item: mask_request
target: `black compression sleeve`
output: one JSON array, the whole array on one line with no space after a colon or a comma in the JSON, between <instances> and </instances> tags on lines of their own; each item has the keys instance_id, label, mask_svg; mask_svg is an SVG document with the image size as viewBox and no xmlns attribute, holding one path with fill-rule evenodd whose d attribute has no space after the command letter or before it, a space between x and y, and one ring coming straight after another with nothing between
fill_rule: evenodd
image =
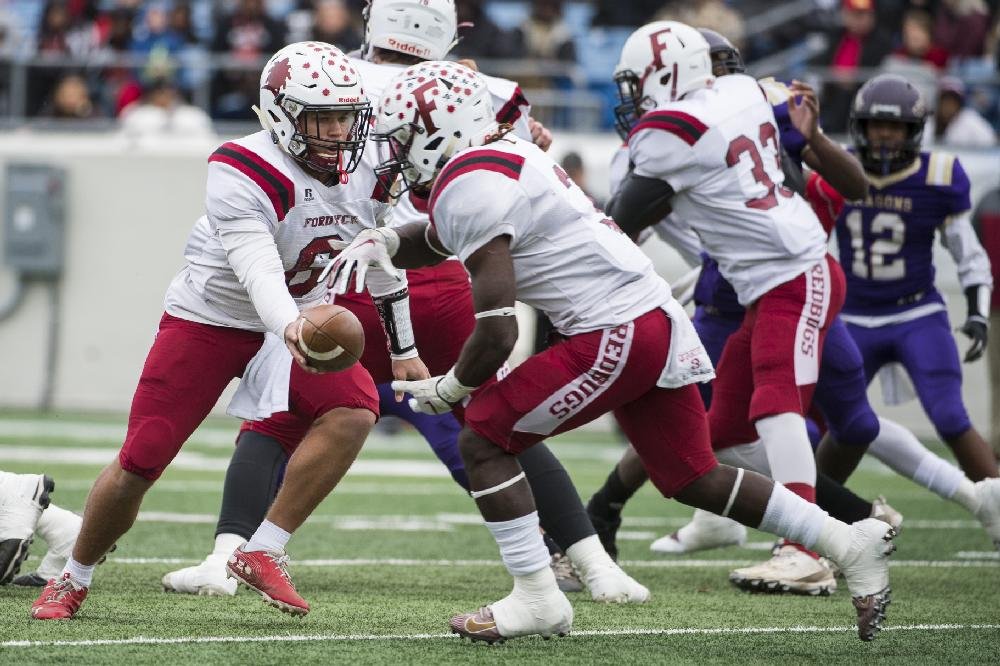
<instances>
[{"instance_id":1,"label":"black compression sleeve","mask_svg":"<svg viewBox=\"0 0 1000 666\"><path fill-rule=\"evenodd\" d=\"M621 229L634 240L642 230L657 223L671 212L670 202L675 192L669 184L662 180L638 175L630 171L624 180L618 192L608 205L607 212Z\"/></svg>"},{"instance_id":2,"label":"black compression sleeve","mask_svg":"<svg viewBox=\"0 0 1000 666\"><path fill-rule=\"evenodd\" d=\"M236 534L246 539L250 538L264 518L281 485L287 457L282 447L278 441L261 433L245 430L239 436L237 445L227 471L223 491L222 503L216 534Z\"/></svg>"}]
</instances>

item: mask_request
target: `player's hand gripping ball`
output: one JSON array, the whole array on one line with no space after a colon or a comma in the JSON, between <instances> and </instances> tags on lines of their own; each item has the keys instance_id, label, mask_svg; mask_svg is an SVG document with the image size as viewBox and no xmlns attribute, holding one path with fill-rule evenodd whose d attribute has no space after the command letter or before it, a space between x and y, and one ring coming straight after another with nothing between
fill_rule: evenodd
<instances>
[{"instance_id":1,"label":"player's hand gripping ball","mask_svg":"<svg viewBox=\"0 0 1000 666\"><path fill-rule=\"evenodd\" d=\"M352 366L362 355L364 348L364 333L361 323L353 313L343 307L332 304L325 304L303 311L298 321L298 347L310 366L322 372L342 371Z\"/></svg>"}]
</instances>

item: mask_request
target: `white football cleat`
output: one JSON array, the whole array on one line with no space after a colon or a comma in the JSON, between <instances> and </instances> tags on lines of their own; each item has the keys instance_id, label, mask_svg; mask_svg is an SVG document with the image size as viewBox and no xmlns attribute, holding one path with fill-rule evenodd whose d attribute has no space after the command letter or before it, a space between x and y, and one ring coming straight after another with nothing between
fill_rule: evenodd
<instances>
[{"instance_id":1,"label":"white football cleat","mask_svg":"<svg viewBox=\"0 0 1000 666\"><path fill-rule=\"evenodd\" d=\"M626 573L614 562L610 560L602 565L593 566L585 572L581 572L581 578L591 594L592 600L607 603L643 603L649 600L650 596L649 590Z\"/></svg>"},{"instance_id":2,"label":"white football cleat","mask_svg":"<svg viewBox=\"0 0 1000 666\"><path fill-rule=\"evenodd\" d=\"M980 501L979 509L975 513L976 518L980 521L998 550L1000 550L1000 478L987 478L974 484L976 494Z\"/></svg>"},{"instance_id":3,"label":"white football cleat","mask_svg":"<svg viewBox=\"0 0 1000 666\"><path fill-rule=\"evenodd\" d=\"M650 596L649 590L625 573L621 568L608 554L601 543L597 534L584 538L567 548L566 552L584 585L588 588L594 601L609 603L642 603L648 600Z\"/></svg>"},{"instance_id":4,"label":"white football cleat","mask_svg":"<svg viewBox=\"0 0 1000 666\"><path fill-rule=\"evenodd\" d=\"M857 625L860 639L866 641L874 639L886 617L885 609L891 600L891 590L889 584L888 557L896 548L892 540L896 535L895 529L878 519L866 519L850 525L851 541L847 555L838 564L846 580L857 614Z\"/></svg>"},{"instance_id":5,"label":"white football cleat","mask_svg":"<svg viewBox=\"0 0 1000 666\"><path fill-rule=\"evenodd\" d=\"M760 564L734 570L729 575L729 580L738 587L750 591L776 593L788 593L815 596L827 596L836 590L836 581L833 572L825 559L814 557L794 545L787 544L779 547L771 559Z\"/></svg>"},{"instance_id":6,"label":"white football cleat","mask_svg":"<svg viewBox=\"0 0 1000 666\"><path fill-rule=\"evenodd\" d=\"M515 592L489 606L496 624L497 632L504 638L510 638L531 635L539 635L546 637L565 635L570 631L574 616L572 606L564 593L557 589L543 598L530 599Z\"/></svg>"},{"instance_id":7,"label":"white football cleat","mask_svg":"<svg viewBox=\"0 0 1000 666\"><path fill-rule=\"evenodd\" d=\"M235 596L238 585L238 581L234 578L230 578L227 571L228 555L212 553L202 563L167 573L163 576L162 581L164 591L205 596Z\"/></svg>"},{"instance_id":8,"label":"white football cleat","mask_svg":"<svg viewBox=\"0 0 1000 666\"><path fill-rule=\"evenodd\" d=\"M20 565L26 557L39 519L43 511L50 505L49 495L54 489L54 481L45 475L3 473L3 481L0 485L0 585L8 583L20 569Z\"/></svg>"},{"instance_id":9,"label":"white football cleat","mask_svg":"<svg viewBox=\"0 0 1000 666\"><path fill-rule=\"evenodd\" d=\"M697 508L691 521L672 534L657 539L650 546L650 550L655 553L675 555L734 545L744 545L747 539L746 527L734 521Z\"/></svg>"}]
</instances>

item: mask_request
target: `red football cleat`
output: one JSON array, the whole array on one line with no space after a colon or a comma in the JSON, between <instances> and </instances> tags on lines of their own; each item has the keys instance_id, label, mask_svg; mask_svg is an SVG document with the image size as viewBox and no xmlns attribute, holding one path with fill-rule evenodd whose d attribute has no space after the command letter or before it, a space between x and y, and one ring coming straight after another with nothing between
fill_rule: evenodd
<instances>
[{"instance_id":1,"label":"red football cleat","mask_svg":"<svg viewBox=\"0 0 1000 666\"><path fill-rule=\"evenodd\" d=\"M310 610L308 603L297 593L287 570L288 556L283 553L271 551L244 551L241 547L234 551L227 564L229 574L252 589L260 593L266 603L287 613L297 616L305 616Z\"/></svg>"},{"instance_id":2,"label":"red football cleat","mask_svg":"<svg viewBox=\"0 0 1000 666\"><path fill-rule=\"evenodd\" d=\"M71 581L69 573L64 573L61 578L50 579L39 597L32 606L31 613L32 618L42 620L67 620L72 618L80 608L88 593L88 587L78 587Z\"/></svg>"}]
</instances>

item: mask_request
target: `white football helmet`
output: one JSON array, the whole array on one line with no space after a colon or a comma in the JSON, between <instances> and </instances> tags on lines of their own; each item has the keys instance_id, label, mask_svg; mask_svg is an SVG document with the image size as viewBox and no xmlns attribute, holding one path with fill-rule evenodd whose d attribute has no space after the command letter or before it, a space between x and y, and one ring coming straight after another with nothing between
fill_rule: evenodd
<instances>
[{"instance_id":1,"label":"white football helmet","mask_svg":"<svg viewBox=\"0 0 1000 666\"><path fill-rule=\"evenodd\" d=\"M710 87L714 84L709 44L697 29L676 21L657 21L640 27L627 39L614 74L614 80L618 87L621 104L615 108L617 130L625 138L640 115L654 107L681 99L685 95L699 89Z\"/></svg>"},{"instance_id":2,"label":"white football helmet","mask_svg":"<svg viewBox=\"0 0 1000 666\"><path fill-rule=\"evenodd\" d=\"M399 173L403 175L404 187L399 193L416 186L428 187L454 153L466 147L485 144L500 131L496 121L490 93L485 80L475 71L452 61L428 61L408 68L392 80L384 90L373 137L377 141L388 142L390 158L382 163L375 171L392 182Z\"/></svg>"},{"instance_id":3,"label":"white football helmet","mask_svg":"<svg viewBox=\"0 0 1000 666\"><path fill-rule=\"evenodd\" d=\"M372 107L364 91L359 72L339 49L327 43L310 41L291 44L275 53L262 70L260 84L260 106L254 108L264 129L271 132L272 139L296 160L317 170L339 174L339 182L345 182L345 174L353 172L358 166L370 126ZM329 121L331 113L338 115L342 126L347 125L350 130L332 139L330 134L321 135L320 120Z\"/></svg>"},{"instance_id":4,"label":"white football helmet","mask_svg":"<svg viewBox=\"0 0 1000 666\"><path fill-rule=\"evenodd\" d=\"M365 28L365 42L361 51L368 59L373 48L380 48L415 56L423 60L443 60L457 42L457 16L454 0L371 0L364 10Z\"/></svg>"}]
</instances>

